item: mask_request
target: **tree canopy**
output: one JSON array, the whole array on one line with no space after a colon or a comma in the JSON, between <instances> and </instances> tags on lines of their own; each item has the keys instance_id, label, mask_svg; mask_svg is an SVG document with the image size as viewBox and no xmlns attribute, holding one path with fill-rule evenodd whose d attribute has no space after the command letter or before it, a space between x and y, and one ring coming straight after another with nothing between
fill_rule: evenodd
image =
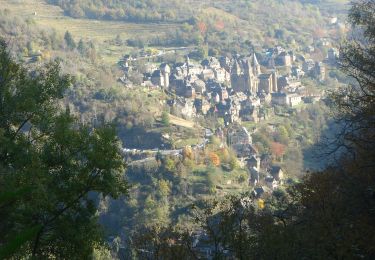
<instances>
[{"instance_id":1,"label":"tree canopy","mask_svg":"<svg viewBox=\"0 0 375 260\"><path fill-rule=\"evenodd\" d=\"M127 193L128 186L124 176L124 164L115 130L111 125L95 128L81 125L70 115L69 108L62 109L64 94L73 79L67 75L61 75L58 62L53 62L35 71L29 71L12 60L5 43L1 40L0 45L0 217L0 258L10 257L43 259L48 258L84 259L89 257L95 247L101 243L101 234L95 215L96 211L95 198L98 195L117 197Z\"/></svg>"}]
</instances>

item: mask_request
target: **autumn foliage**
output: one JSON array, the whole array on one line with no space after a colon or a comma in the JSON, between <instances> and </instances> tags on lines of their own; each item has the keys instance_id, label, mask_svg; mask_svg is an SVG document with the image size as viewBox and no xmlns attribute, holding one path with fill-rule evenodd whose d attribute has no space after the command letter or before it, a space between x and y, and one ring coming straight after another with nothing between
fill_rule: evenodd
<instances>
[{"instance_id":1,"label":"autumn foliage","mask_svg":"<svg viewBox=\"0 0 375 260\"><path fill-rule=\"evenodd\" d=\"M194 156L193 151L191 147L192 146L185 146L183 149L182 154L183 152L183 157L186 159L194 159Z\"/></svg>"},{"instance_id":2,"label":"autumn foliage","mask_svg":"<svg viewBox=\"0 0 375 260\"><path fill-rule=\"evenodd\" d=\"M275 156L277 158L281 158L285 153L286 150L286 146L282 144L277 142L273 142L272 144L271 142L271 151L274 157Z\"/></svg>"},{"instance_id":3,"label":"autumn foliage","mask_svg":"<svg viewBox=\"0 0 375 260\"><path fill-rule=\"evenodd\" d=\"M216 153L212 152L210 152L209 155L209 157L211 161L214 166L219 166L221 162L220 163L220 159L219 157Z\"/></svg>"},{"instance_id":4,"label":"autumn foliage","mask_svg":"<svg viewBox=\"0 0 375 260\"><path fill-rule=\"evenodd\" d=\"M198 22L197 25L198 29L202 35L205 35L207 31L207 27L206 23L202 22Z\"/></svg>"}]
</instances>

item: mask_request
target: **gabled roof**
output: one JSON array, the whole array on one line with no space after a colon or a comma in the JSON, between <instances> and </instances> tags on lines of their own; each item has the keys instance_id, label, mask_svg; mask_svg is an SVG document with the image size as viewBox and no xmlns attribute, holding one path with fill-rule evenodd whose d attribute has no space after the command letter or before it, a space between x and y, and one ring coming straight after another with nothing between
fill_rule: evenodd
<instances>
[{"instance_id":1,"label":"gabled roof","mask_svg":"<svg viewBox=\"0 0 375 260\"><path fill-rule=\"evenodd\" d=\"M255 156L251 156L251 157L246 160L246 161L257 162L258 161Z\"/></svg>"},{"instance_id":2,"label":"gabled roof","mask_svg":"<svg viewBox=\"0 0 375 260\"><path fill-rule=\"evenodd\" d=\"M264 74L260 74L258 77L261 79L268 79L273 75L270 73L262 73Z\"/></svg>"},{"instance_id":3,"label":"gabled roof","mask_svg":"<svg viewBox=\"0 0 375 260\"><path fill-rule=\"evenodd\" d=\"M281 167L279 166L272 166L271 170L271 174L275 173L279 173L281 169Z\"/></svg>"},{"instance_id":4,"label":"gabled roof","mask_svg":"<svg viewBox=\"0 0 375 260\"><path fill-rule=\"evenodd\" d=\"M253 65L255 66L259 65L259 63L255 53L253 55Z\"/></svg>"},{"instance_id":5,"label":"gabled roof","mask_svg":"<svg viewBox=\"0 0 375 260\"><path fill-rule=\"evenodd\" d=\"M282 176L280 176L280 173L282 173L282 171L281 167L277 166L272 166L270 174L277 180L279 181Z\"/></svg>"},{"instance_id":6,"label":"gabled roof","mask_svg":"<svg viewBox=\"0 0 375 260\"><path fill-rule=\"evenodd\" d=\"M161 71L160 70L156 70L152 73L152 77L159 77L161 75Z\"/></svg>"}]
</instances>

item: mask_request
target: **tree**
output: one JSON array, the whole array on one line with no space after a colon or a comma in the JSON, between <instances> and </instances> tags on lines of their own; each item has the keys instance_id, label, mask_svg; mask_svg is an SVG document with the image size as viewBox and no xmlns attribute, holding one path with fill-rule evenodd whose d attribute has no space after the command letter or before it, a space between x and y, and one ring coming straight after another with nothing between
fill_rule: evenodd
<instances>
[{"instance_id":1,"label":"tree","mask_svg":"<svg viewBox=\"0 0 375 260\"><path fill-rule=\"evenodd\" d=\"M167 181L162 179L163 180L159 180L157 184L157 192L160 197L165 198L170 195L171 190L170 186L170 182Z\"/></svg>"},{"instance_id":2,"label":"tree","mask_svg":"<svg viewBox=\"0 0 375 260\"><path fill-rule=\"evenodd\" d=\"M278 126L275 138L277 142L283 143L284 144L288 144L289 140L289 134L285 126L281 125L279 126Z\"/></svg>"},{"instance_id":3,"label":"tree","mask_svg":"<svg viewBox=\"0 0 375 260\"><path fill-rule=\"evenodd\" d=\"M194 238L190 236L190 231L185 228L184 229L180 227L163 225L158 223L150 225L149 224L139 228L134 233L132 237L132 246L135 250L135 254L137 258L144 259L198 259L192 248L194 244Z\"/></svg>"},{"instance_id":4,"label":"tree","mask_svg":"<svg viewBox=\"0 0 375 260\"><path fill-rule=\"evenodd\" d=\"M271 144L271 151L274 156L278 159L282 159L283 156L285 152L286 148L286 146L280 143L274 142L272 143Z\"/></svg>"},{"instance_id":5,"label":"tree","mask_svg":"<svg viewBox=\"0 0 375 260\"><path fill-rule=\"evenodd\" d=\"M349 41L340 49L340 64L343 71L353 79L353 83L332 95L336 109L336 118L339 124L343 125L339 137L334 144L334 150L338 147L345 148L353 154L361 154L365 156L371 155L374 162L375 159L374 153L369 153L375 145L375 133L374 129L375 125L375 75L374 71L375 65L375 5L374 1L366 0L354 1L349 14L349 19L353 27L353 32Z\"/></svg>"},{"instance_id":6,"label":"tree","mask_svg":"<svg viewBox=\"0 0 375 260\"><path fill-rule=\"evenodd\" d=\"M86 51L87 48L86 48L85 44L81 38L78 44L77 49L81 55L85 55Z\"/></svg>"},{"instance_id":7,"label":"tree","mask_svg":"<svg viewBox=\"0 0 375 260\"><path fill-rule=\"evenodd\" d=\"M170 124L170 120L169 113L164 111L162 114L162 116L161 121L164 126L169 126Z\"/></svg>"},{"instance_id":8,"label":"tree","mask_svg":"<svg viewBox=\"0 0 375 260\"><path fill-rule=\"evenodd\" d=\"M185 146L182 151L182 154L184 159L188 159L190 160L194 159L194 156L193 151L191 147L192 146Z\"/></svg>"},{"instance_id":9,"label":"tree","mask_svg":"<svg viewBox=\"0 0 375 260\"><path fill-rule=\"evenodd\" d=\"M71 76L61 75L58 63L54 62L37 71L30 73L12 60L4 42L0 42L0 184L2 197L7 199L0 199L1 212L0 235L0 257L29 258L89 258L94 247L101 243L101 233L95 216L96 210L93 198L94 192L115 197L126 194L128 187L124 177L124 165L120 150L120 144L115 135L115 129L110 126L91 128L80 125L70 114L69 109L62 111L59 104L71 82ZM16 250L6 250L12 247Z\"/></svg>"},{"instance_id":10,"label":"tree","mask_svg":"<svg viewBox=\"0 0 375 260\"><path fill-rule=\"evenodd\" d=\"M221 162L220 163L220 159L218 155L214 152L210 152L209 155L210 160L213 165L217 167L218 166L219 166Z\"/></svg>"},{"instance_id":11,"label":"tree","mask_svg":"<svg viewBox=\"0 0 375 260\"><path fill-rule=\"evenodd\" d=\"M64 36L64 39L66 44L68 48L72 50L76 48L76 44L70 32L68 31L67 30Z\"/></svg>"}]
</instances>

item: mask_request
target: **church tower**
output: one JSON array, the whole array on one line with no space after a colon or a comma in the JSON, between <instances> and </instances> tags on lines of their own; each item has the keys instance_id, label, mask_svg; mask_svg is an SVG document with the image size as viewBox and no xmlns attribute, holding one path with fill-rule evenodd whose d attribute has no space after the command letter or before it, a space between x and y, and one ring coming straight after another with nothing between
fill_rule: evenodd
<instances>
[{"instance_id":1,"label":"church tower","mask_svg":"<svg viewBox=\"0 0 375 260\"><path fill-rule=\"evenodd\" d=\"M160 78L161 83L160 85L166 89L170 88L169 87L169 79L171 71L171 69L169 65L165 63L161 65L160 70L160 74L161 80Z\"/></svg>"},{"instance_id":2,"label":"church tower","mask_svg":"<svg viewBox=\"0 0 375 260\"><path fill-rule=\"evenodd\" d=\"M187 76L191 75L190 74L190 59L188 55L186 55L185 61L187 68Z\"/></svg>"},{"instance_id":3,"label":"church tower","mask_svg":"<svg viewBox=\"0 0 375 260\"><path fill-rule=\"evenodd\" d=\"M253 73L256 77L260 75L261 73L260 65L258 61L255 53L253 53L252 57L253 69Z\"/></svg>"},{"instance_id":4,"label":"church tower","mask_svg":"<svg viewBox=\"0 0 375 260\"><path fill-rule=\"evenodd\" d=\"M279 91L277 82L278 76L276 68L272 73L272 90L273 92L277 92Z\"/></svg>"},{"instance_id":5,"label":"church tower","mask_svg":"<svg viewBox=\"0 0 375 260\"><path fill-rule=\"evenodd\" d=\"M245 70L244 74L249 77L253 76L253 71L250 59L246 59L244 62L244 70Z\"/></svg>"},{"instance_id":6,"label":"church tower","mask_svg":"<svg viewBox=\"0 0 375 260\"><path fill-rule=\"evenodd\" d=\"M241 73L241 68L237 60L235 60L233 68L232 74L234 74L238 76L240 76L242 72Z\"/></svg>"},{"instance_id":7,"label":"church tower","mask_svg":"<svg viewBox=\"0 0 375 260\"><path fill-rule=\"evenodd\" d=\"M250 93L253 94L257 93L258 89L258 81L257 76L253 74L254 70L249 57L244 63L245 74L244 72L244 74L246 81L248 87L247 88Z\"/></svg>"}]
</instances>

